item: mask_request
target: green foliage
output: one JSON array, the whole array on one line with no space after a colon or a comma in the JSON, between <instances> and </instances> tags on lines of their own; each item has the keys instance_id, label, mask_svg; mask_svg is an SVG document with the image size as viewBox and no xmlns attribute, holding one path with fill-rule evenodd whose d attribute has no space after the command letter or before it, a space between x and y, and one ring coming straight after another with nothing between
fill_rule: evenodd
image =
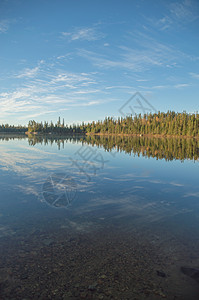
<instances>
[{"instance_id":1,"label":"green foliage","mask_svg":"<svg viewBox=\"0 0 199 300\"><path fill-rule=\"evenodd\" d=\"M67 124L65 124L64 118L61 124L61 122L60 116L57 122L58 123L53 124L52 120L50 123L44 121L44 123L40 122L35 122L34 120L30 120L28 124L28 132L32 133L34 132L46 134L76 134L83 133L85 132L84 123L81 124L83 125L78 125L74 124L69 126L69 128Z\"/></svg>"},{"instance_id":2,"label":"green foliage","mask_svg":"<svg viewBox=\"0 0 199 300\"><path fill-rule=\"evenodd\" d=\"M165 135L182 136L188 136L192 137L199 136L199 114L189 114L185 112L181 113L176 113L172 111L168 111L167 113L160 112L152 114L146 114L142 117L141 114L133 116L128 116L125 118L119 118L116 120L112 118L108 117L102 123L101 121L89 123L84 126L86 132L95 134L99 133L106 134L143 134L160 135L167 136Z\"/></svg>"},{"instance_id":3,"label":"green foliage","mask_svg":"<svg viewBox=\"0 0 199 300\"><path fill-rule=\"evenodd\" d=\"M27 130L27 128L28 127L19 125L17 126L7 124L3 124L1 125L0 126L0 132L11 133L25 133Z\"/></svg>"},{"instance_id":4,"label":"green foliage","mask_svg":"<svg viewBox=\"0 0 199 300\"><path fill-rule=\"evenodd\" d=\"M64 120L62 121L59 116L57 123L53 124L53 122L37 122L33 120L29 121L28 126L28 132L35 132L45 134L82 134L89 133L87 134L130 135L150 135L173 136L180 136L199 137L199 114L189 114L185 112L181 113L176 113L172 111L168 111L167 113L160 112L151 114L138 115L115 119L111 117L106 117L104 121L97 121L86 124L82 123L81 125L75 124L68 126ZM6 124L0 126L0 132L23 132L27 131L27 127L17 126L13 126Z\"/></svg>"}]
</instances>

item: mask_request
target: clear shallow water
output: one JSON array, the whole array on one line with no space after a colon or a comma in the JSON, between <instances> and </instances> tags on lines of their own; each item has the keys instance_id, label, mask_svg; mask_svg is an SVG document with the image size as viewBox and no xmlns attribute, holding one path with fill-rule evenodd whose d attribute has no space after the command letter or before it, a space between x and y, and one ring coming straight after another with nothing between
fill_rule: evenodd
<instances>
[{"instance_id":1,"label":"clear shallow water","mask_svg":"<svg viewBox=\"0 0 199 300\"><path fill-rule=\"evenodd\" d=\"M0 234L1 250L0 283L2 299L119 299L198 299L198 283L180 271L181 266L199 268L199 227L198 142L189 140L186 143L164 140L157 147L157 139L146 140L142 138L121 139L112 141L105 139L76 138L51 140L33 137L33 138L0 139ZM165 144L167 148L160 148Z\"/></svg>"}]
</instances>

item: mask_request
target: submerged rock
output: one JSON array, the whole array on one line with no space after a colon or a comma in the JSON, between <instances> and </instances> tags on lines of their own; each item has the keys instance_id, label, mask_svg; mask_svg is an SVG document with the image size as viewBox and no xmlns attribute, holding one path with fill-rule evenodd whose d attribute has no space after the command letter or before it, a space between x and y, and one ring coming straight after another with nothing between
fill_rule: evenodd
<instances>
[{"instance_id":1,"label":"submerged rock","mask_svg":"<svg viewBox=\"0 0 199 300\"><path fill-rule=\"evenodd\" d=\"M93 291L95 291L97 286L97 283L93 283L93 284L88 286L88 290Z\"/></svg>"},{"instance_id":2,"label":"submerged rock","mask_svg":"<svg viewBox=\"0 0 199 300\"><path fill-rule=\"evenodd\" d=\"M199 269L187 267L181 267L181 271L184 272L182 273L192 278L193 279L195 279L199 284Z\"/></svg>"},{"instance_id":3,"label":"submerged rock","mask_svg":"<svg viewBox=\"0 0 199 300\"><path fill-rule=\"evenodd\" d=\"M54 241L54 240L50 238L47 238L42 241L45 246L50 246Z\"/></svg>"},{"instance_id":4,"label":"submerged rock","mask_svg":"<svg viewBox=\"0 0 199 300\"><path fill-rule=\"evenodd\" d=\"M166 277L166 274L162 271L157 270L156 272L158 276L162 277Z\"/></svg>"}]
</instances>

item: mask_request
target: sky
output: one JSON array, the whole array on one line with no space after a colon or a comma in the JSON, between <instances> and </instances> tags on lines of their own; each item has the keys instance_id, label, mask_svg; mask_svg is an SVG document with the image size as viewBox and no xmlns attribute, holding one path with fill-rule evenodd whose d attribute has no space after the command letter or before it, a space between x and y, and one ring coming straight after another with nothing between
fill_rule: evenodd
<instances>
[{"instance_id":1,"label":"sky","mask_svg":"<svg viewBox=\"0 0 199 300\"><path fill-rule=\"evenodd\" d=\"M199 0L193 0L119 0L10 0L0 0L0 123L19 124L26 125L29 120L57 122L59 116L65 119L65 123L69 124L102 120L107 116L117 118L129 114L173 110L177 112L187 111L189 113L199 111Z\"/></svg>"}]
</instances>

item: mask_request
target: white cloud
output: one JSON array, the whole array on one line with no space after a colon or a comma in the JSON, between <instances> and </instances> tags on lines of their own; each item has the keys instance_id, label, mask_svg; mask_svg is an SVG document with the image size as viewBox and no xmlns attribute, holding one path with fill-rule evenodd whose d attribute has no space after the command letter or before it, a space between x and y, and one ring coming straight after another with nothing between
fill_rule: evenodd
<instances>
[{"instance_id":1,"label":"white cloud","mask_svg":"<svg viewBox=\"0 0 199 300\"><path fill-rule=\"evenodd\" d=\"M156 85L158 86L153 86L152 89L161 89L168 88L168 85Z\"/></svg>"},{"instance_id":2,"label":"white cloud","mask_svg":"<svg viewBox=\"0 0 199 300\"><path fill-rule=\"evenodd\" d=\"M72 34L68 32L62 32L62 34L64 37L69 36Z\"/></svg>"},{"instance_id":3,"label":"white cloud","mask_svg":"<svg viewBox=\"0 0 199 300\"><path fill-rule=\"evenodd\" d=\"M118 85L114 86L109 86L105 87L106 90L113 89L132 89L132 86L128 86L122 85L124 86Z\"/></svg>"},{"instance_id":4,"label":"white cloud","mask_svg":"<svg viewBox=\"0 0 199 300\"><path fill-rule=\"evenodd\" d=\"M198 199L199 195L199 192L191 192L186 194L185 193L184 197L197 197Z\"/></svg>"},{"instance_id":5,"label":"white cloud","mask_svg":"<svg viewBox=\"0 0 199 300\"><path fill-rule=\"evenodd\" d=\"M156 18L145 18L152 29L155 25L156 30L160 30L163 31L171 29L175 29L183 26L183 24L187 24L188 23L193 22L199 18L198 9L198 1L190 0L180 0L176 1L168 1L168 3L165 2L166 6L164 12L163 17L157 20ZM147 27L149 26L144 26L144 29L148 31L151 30Z\"/></svg>"},{"instance_id":6,"label":"white cloud","mask_svg":"<svg viewBox=\"0 0 199 300\"><path fill-rule=\"evenodd\" d=\"M181 187L185 185L180 183L174 182L170 182L171 185L179 187Z\"/></svg>"},{"instance_id":7,"label":"white cloud","mask_svg":"<svg viewBox=\"0 0 199 300\"><path fill-rule=\"evenodd\" d=\"M16 78L32 77L35 77L39 70L39 69L38 65L37 67L30 69L31 68L27 68L20 73L21 74L16 75Z\"/></svg>"},{"instance_id":8,"label":"white cloud","mask_svg":"<svg viewBox=\"0 0 199 300\"><path fill-rule=\"evenodd\" d=\"M88 28L80 28L73 30L75 31L69 32L62 32L62 36L65 37L69 37L71 41L79 40L94 41L103 38L104 35L101 33L97 31L95 27L89 27L91 28L86 27Z\"/></svg>"},{"instance_id":9,"label":"white cloud","mask_svg":"<svg viewBox=\"0 0 199 300\"><path fill-rule=\"evenodd\" d=\"M136 79L137 82L145 82L149 80L146 79Z\"/></svg>"},{"instance_id":10,"label":"white cloud","mask_svg":"<svg viewBox=\"0 0 199 300\"><path fill-rule=\"evenodd\" d=\"M180 1L172 3L171 3L170 7L170 11L173 16L179 19L182 19L192 21L194 18L195 20L193 6L193 2L188 0L183 0L185 1Z\"/></svg>"},{"instance_id":11,"label":"white cloud","mask_svg":"<svg viewBox=\"0 0 199 300\"><path fill-rule=\"evenodd\" d=\"M196 79L199 79L199 73L189 73L191 76L192 77Z\"/></svg>"},{"instance_id":12,"label":"white cloud","mask_svg":"<svg viewBox=\"0 0 199 300\"><path fill-rule=\"evenodd\" d=\"M9 29L11 24L17 23L20 19L19 20L15 19L3 19L1 20L0 21L0 34L3 33L7 33Z\"/></svg>"},{"instance_id":13,"label":"white cloud","mask_svg":"<svg viewBox=\"0 0 199 300\"><path fill-rule=\"evenodd\" d=\"M57 56L58 61L59 60L61 60L66 59L64 60L68 59L71 59L70 55L71 57L71 53L66 53L68 54Z\"/></svg>"},{"instance_id":14,"label":"white cloud","mask_svg":"<svg viewBox=\"0 0 199 300\"><path fill-rule=\"evenodd\" d=\"M0 33L6 33L8 31L9 27L9 20L1 20L0 23Z\"/></svg>"},{"instance_id":15,"label":"white cloud","mask_svg":"<svg viewBox=\"0 0 199 300\"><path fill-rule=\"evenodd\" d=\"M23 78L22 83L19 83L19 86L11 91L0 93L0 113L2 118L12 115L16 115L18 119L27 119L61 111L65 111L71 109L76 106L76 107L96 105L100 103L97 98L99 98L98 94L101 93L99 89L93 89L91 86L96 83L95 76L98 76L97 73L75 73L63 71L56 67L56 65L48 64L41 60L38 65L32 69L28 68L21 71L15 78Z\"/></svg>"},{"instance_id":16,"label":"white cloud","mask_svg":"<svg viewBox=\"0 0 199 300\"><path fill-rule=\"evenodd\" d=\"M26 118L30 119L40 116L52 113L54 113L54 109L53 111L48 110L50 111L45 111L32 114L26 115L19 117L22 119L28 119Z\"/></svg>"},{"instance_id":17,"label":"white cloud","mask_svg":"<svg viewBox=\"0 0 199 300\"><path fill-rule=\"evenodd\" d=\"M77 107L82 106L91 106L100 104L100 101L88 101L90 102L85 102L73 104L70 105L73 106L79 106Z\"/></svg>"},{"instance_id":18,"label":"white cloud","mask_svg":"<svg viewBox=\"0 0 199 300\"><path fill-rule=\"evenodd\" d=\"M189 84L183 83L185 84L178 84L173 87L178 88L188 87L191 85Z\"/></svg>"},{"instance_id":19,"label":"white cloud","mask_svg":"<svg viewBox=\"0 0 199 300\"><path fill-rule=\"evenodd\" d=\"M167 46L156 41L152 40L145 36L145 42L143 42L143 36L139 36L139 41L140 45L137 49L123 46L117 47L114 55L110 58L104 55L91 51L83 49L79 50L78 54L83 57L89 60L96 66L100 68L121 68L133 70L135 72L140 72L148 69L152 67L166 67L169 65L174 65L176 58L177 60L177 55L172 47Z\"/></svg>"},{"instance_id":20,"label":"white cloud","mask_svg":"<svg viewBox=\"0 0 199 300\"><path fill-rule=\"evenodd\" d=\"M100 91L101 90L95 89L97 90L80 90L73 93L77 94L85 94L96 93Z\"/></svg>"},{"instance_id":21,"label":"white cloud","mask_svg":"<svg viewBox=\"0 0 199 300\"><path fill-rule=\"evenodd\" d=\"M165 30L169 28L170 28L170 27L173 23L172 19L168 16L166 16L160 19L156 22L156 25L159 29L164 31Z\"/></svg>"},{"instance_id":22,"label":"white cloud","mask_svg":"<svg viewBox=\"0 0 199 300\"><path fill-rule=\"evenodd\" d=\"M122 69L129 70L135 73L146 71L156 68L177 68L187 61L192 62L198 60L198 57L184 53L173 46L166 43L159 42L152 34L146 34L145 32L137 31L132 32L128 32L128 44L134 45L131 47L123 45L112 48L111 55L106 54L109 52L100 52L92 51L85 49L78 49L78 55L88 60L95 66L101 69Z\"/></svg>"}]
</instances>

